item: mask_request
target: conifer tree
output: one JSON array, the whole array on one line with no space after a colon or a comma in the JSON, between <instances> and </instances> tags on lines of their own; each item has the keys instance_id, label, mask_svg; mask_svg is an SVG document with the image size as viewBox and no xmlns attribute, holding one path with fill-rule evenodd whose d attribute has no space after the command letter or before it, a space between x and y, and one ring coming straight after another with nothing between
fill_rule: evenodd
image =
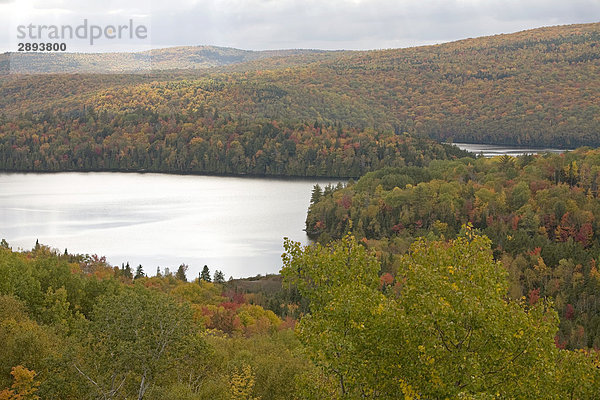
<instances>
[{"instance_id":1,"label":"conifer tree","mask_svg":"<svg viewBox=\"0 0 600 400\"><path fill-rule=\"evenodd\" d=\"M204 265L202 272L200 274L200 280L207 282L211 282L210 270L209 269L207 265Z\"/></svg>"}]
</instances>

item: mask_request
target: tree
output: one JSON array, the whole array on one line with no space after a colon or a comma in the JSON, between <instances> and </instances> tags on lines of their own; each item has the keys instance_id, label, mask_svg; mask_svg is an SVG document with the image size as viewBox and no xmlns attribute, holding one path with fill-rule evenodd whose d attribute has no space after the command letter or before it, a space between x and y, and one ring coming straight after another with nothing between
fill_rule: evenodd
<instances>
[{"instance_id":1,"label":"tree","mask_svg":"<svg viewBox=\"0 0 600 400\"><path fill-rule=\"evenodd\" d=\"M39 382L34 380L36 375L35 371L31 371L21 365L12 368L11 375L13 376L14 382L11 387L11 389L6 389L0 392L0 400L36 400L41 398L36 393L38 390Z\"/></svg>"},{"instance_id":2,"label":"tree","mask_svg":"<svg viewBox=\"0 0 600 400\"><path fill-rule=\"evenodd\" d=\"M28 316L26 303L17 298L12 296L0 295L0 342L2 346L0 361L0 388L8 387L11 371L16 372L13 367L17 365L23 365L37 370L41 370L45 360L53 354L56 345L63 345L58 337L52 334L52 329L39 324ZM45 320L51 310L44 313ZM13 373L13 379L18 379Z\"/></svg>"},{"instance_id":3,"label":"tree","mask_svg":"<svg viewBox=\"0 0 600 400\"><path fill-rule=\"evenodd\" d=\"M253 396L253 391L255 383L255 377L250 365L246 364L240 369L238 369L232 374L230 382L231 400L259 400L259 398Z\"/></svg>"},{"instance_id":4,"label":"tree","mask_svg":"<svg viewBox=\"0 0 600 400\"><path fill-rule=\"evenodd\" d=\"M223 272L219 270L215 270L215 271L213 279L214 283L222 284L225 283L225 280Z\"/></svg>"},{"instance_id":5,"label":"tree","mask_svg":"<svg viewBox=\"0 0 600 400\"><path fill-rule=\"evenodd\" d=\"M138 279L144 277L145 275L144 270L143 272L143 267L140 263L140 265L138 265L134 279Z\"/></svg>"},{"instance_id":6,"label":"tree","mask_svg":"<svg viewBox=\"0 0 600 400\"><path fill-rule=\"evenodd\" d=\"M300 320L297 330L301 341L306 347L314 362L337 379L341 394L345 396L357 391L360 385L364 384L365 370L359 367L365 361L357 349L355 341L358 331L364 327L364 318L374 314L370 312L376 303L385 301L383 295L377 290L379 283L378 274L379 266L376 259L369 254L364 247L357 244L354 237L346 236L342 240L329 246L318 245L303 247L298 243L286 239L284 243L283 267L281 272L287 285L297 287L301 294L310 301L310 313Z\"/></svg>"},{"instance_id":7,"label":"tree","mask_svg":"<svg viewBox=\"0 0 600 400\"><path fill-rule=\"evenodd\" d=\"M126 264L122 264L121 269L121 276L125 277L126 279L130 281L133 280L133 274L128 261Z\"/></svg>"},{"instance_id":8,"label":"tree","mask_svg":"<svg viewBox=\"0 0 600 400\"><path fill-rule=\"evenodd\" d=\"M187 281L186 273L188 269L188 265L184 264L181 264L178 268L175 277L177 277L175 278L184 282L188 282Z\"/></svg>"},{"instance_id":9,"label":"tree","mask_svg":"<svg viewBox=\"0 0 600 400\"><path fill-rule=\"evenodd\" d=\"M207 282L211 282L210 270L209 269L207 265L204 265L204 266L199 276L200 280Z\"/></svg>"},{"instance_id":10,"label":"tree","mask_svg":"<svg viewBox=\"0 0 600 400\"><path fill-rule=\"evenodd\" d=\"M311 196L310 203L311 205L314 204L318 203L322 196L322 190L319 184L315 184L312 191Z\"/></svg>"},{"instance_id":11,"label":"tree","mask_svg":"<svg viewBox=\"0 0 600 400\"><path fill-rule=\"evenodd\" d=\"M403 258L393 286L383 293L378 288L378 261L350 235L326 247L318 245L308 247L286 240L282 273L286 283L296 285L302 294L310 300L310 313L301 319L296 330L313 360L338 380L340 393L348 397L391 398L401 393L406 398L481 398L492 396L511 398L562 398L561 383L556 378L559 360L554 340L558 322L556 313L548 303L539 300L535 305L507 300L508 283L505 269L493 260L489 239L475 235L467 226L464 236L449 242L429 242L419 238ZM593 373L593 368L586 368L587 373Z\"/></svg>"},{"instance_id":12,"label":"tree","mask_svg":"<svg viewBox=\"0 0 600 400\"><path fill-rule=\"evenodd\" d=\"M120 397L142 399L148 389L165 373L180 366L187 354L198 351L203 342L194 332L196 331L190 307L180 304L165 294L149 290L141 286L124 287L119 294L103 297L95 307L92 320L80 339L83 348L76 354L73 365L80 375L97 394L100 398L111 398Z\"/></svg>"}]
</instances>

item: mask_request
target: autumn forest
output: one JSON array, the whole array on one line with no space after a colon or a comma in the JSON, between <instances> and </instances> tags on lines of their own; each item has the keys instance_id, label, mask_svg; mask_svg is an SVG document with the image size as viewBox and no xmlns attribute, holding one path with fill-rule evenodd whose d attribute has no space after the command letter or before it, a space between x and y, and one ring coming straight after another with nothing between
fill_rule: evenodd
<instances>
[{"instance_id":1,"label":"autumn forest","mask_svg":"<svg viewBox=\"0 0 600 400\"><path fill-rule=\"evenodd\" d=\"M176 270L145 271L144 266L112 265L101 255L75 254L38 243L30 250L16 249L4 238L0 244L0 400L33 399L471 399L597 399L600 386L600 149L600 23L551 27L435 45L376 51L293 51L251 52L213 47L168 49L154 52L156 69L136 72L132 55L33 57L35 70L22 74L9 73L10 56L0 57L0 172L110 171L272 177L321 177L345 179L346 184L314 186L304 228L314 243L305 246L284 237L280 274L227 280L221 271L204 270L192 277L184 263ZM456 148L452 142L561 147L562 153L485 158ZM105 62L107 71L71 73L68 66Z\"/></svg>"}]
</instances>

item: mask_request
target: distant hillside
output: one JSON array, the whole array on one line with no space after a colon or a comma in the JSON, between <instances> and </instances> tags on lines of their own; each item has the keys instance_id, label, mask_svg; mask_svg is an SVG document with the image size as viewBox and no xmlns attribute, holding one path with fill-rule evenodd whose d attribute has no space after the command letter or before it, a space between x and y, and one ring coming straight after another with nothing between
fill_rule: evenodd
<instances>
[{"instance_id":1,"label":"distant hillside","mask_svg":"<svg viewBox=\"0 0 600 400\"><path fill-rule=\"evenodd\" d=\"M426 140L575 147L583 145L600 146L600 23L553 27L415 48L357 52L323 53L291 51L290 55L275 52L269 57L206 69L182 69L140 74L94 74L8 75L0 77L0 168L14 170L69 170L76 169L145 170L175 172L356 176L384 165L425 165L433 158L458 156L454 151L432 145ZM184 49L166 49L165 57L191 63L183 56L174 56ZM233 61L238 53L223 52L220 62Z\"/></svg>"},{"instance_id":2,"label":"distant hillside","mask_svg":"<svg viewBox=\"0 0 600 400\"><path fill-rule=\"evenodd\" d=\"M306 56L316 56L334 52L330 52L315 50L287 50L265 51L252 51L212 46L185 46L130 53L5 53L0 55L0 73L12 72L32 74L47 73L119 73L144 72L160 70L189 69L200 69L224 66L269 58L277 58L301 55Z\"/></svg>"}]
</instances>

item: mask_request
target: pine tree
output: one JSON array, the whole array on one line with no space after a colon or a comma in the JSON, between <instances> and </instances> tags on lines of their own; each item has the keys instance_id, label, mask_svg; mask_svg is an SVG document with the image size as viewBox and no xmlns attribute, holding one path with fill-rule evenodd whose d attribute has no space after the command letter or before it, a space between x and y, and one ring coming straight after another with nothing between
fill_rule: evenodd
<instances>
[{"instance_id":1,"label":"pine tree","mask_svg":"<svg viewBox=\"0 0 600 400\"><path fill-rule=\"evenodd\" d=\"M223 272L219 270L216 270L213 278L214 283L222 284L225 283L225 280Z\"/></svg>"},{"instance_id":2,"label":"pine tree","mask_svg":"<svg viewBox=\"0 0 600 400\"><path fill-rule=\"evenodd\" d=\"M187 280L186 273L188 269L188 265L184 264L181 264L178 269L175 276L178 279L182 281L187 282Z\"/></svg>"},{"instance_id":3,"label":"pine tree","mask_svg":"<svg viewBox=\"0 0 600 400\"><path fill-rule=\"evenodd\" d=\"M207 265L205 265L200 275L200 280L207 282L211 282L211 278L209 269Z\"/></svg>"},{"instance_id":4,"label":"pine tree","mask_svg":"<svg viewBox=\"0 0 600 400\"><path fill-rule=\"evenodd\" d=\"M124 266L122 263L121 271L121 275L131 280L133 279L133 274L128 261Z\"/></svg>"},{"instance_id":5,"label":"pine tree","mask_svg":"<svg viewBox=\"0 0 600 400\"><path fill-rule=\"evenodd\" d=\"M323 194L322 190L320 186L321 185L315 184L317 185L314 185L311 196L310 202L311 206L313 204L319 203L318 202L321 198Z\"/></svg>"},{"instance_id":6,"label":"pine tree","mask_svg":"<svg viewBox=\"0 0 600 400\"><path fill-rule=\"evenodd\" d=\"M145 276L142 265L140 265L142 264L138 265L134 279L136 279L141 278Z\"/></svg>"}]
</instances>

